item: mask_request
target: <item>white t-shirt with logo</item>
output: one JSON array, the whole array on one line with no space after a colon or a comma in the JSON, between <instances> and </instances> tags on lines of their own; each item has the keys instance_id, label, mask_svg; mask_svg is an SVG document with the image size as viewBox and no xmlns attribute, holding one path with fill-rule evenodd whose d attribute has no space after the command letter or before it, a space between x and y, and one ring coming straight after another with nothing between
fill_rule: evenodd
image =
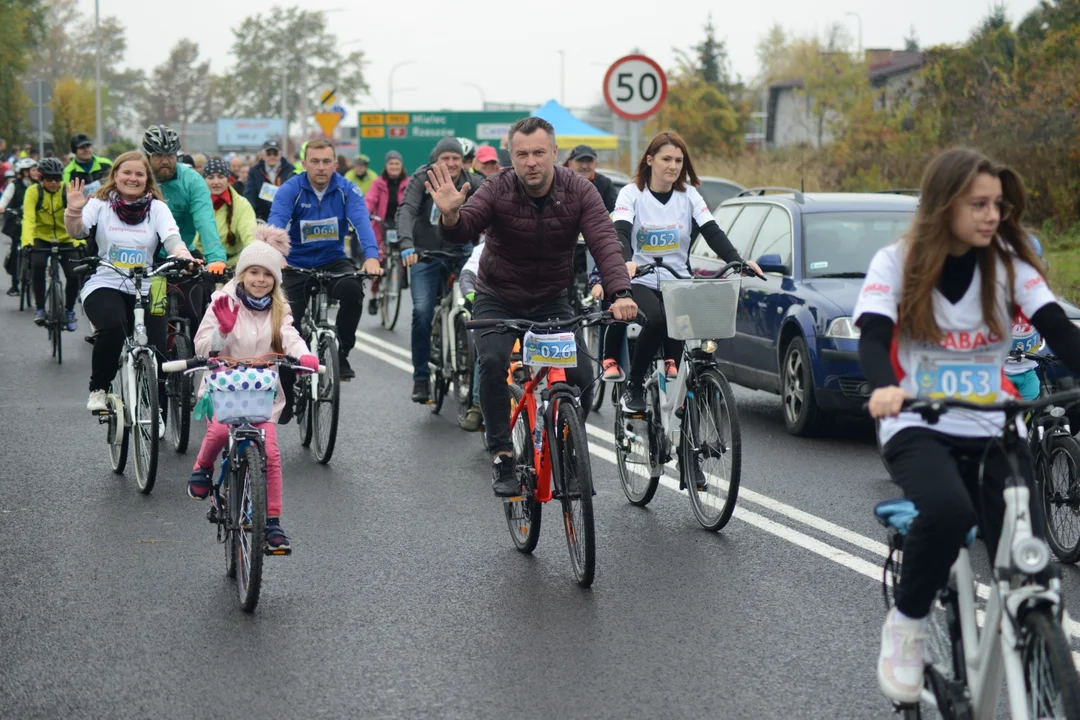
<instances>
[{"instance_id":1,"label":"white t-shirt with logo","mask_svg":"<svg viewBox=\"0 0 1080 720\"><path fill-rule=\"evenodd\" d=\"M939 344L919 343L898 336L894 337L892 351L894 370L901 387L914 396L927 399L949 397L985 404L1000 403L1007 395L1018 396L1003 371L1012 345L1012 324L1007 325L1009 337L994 335L983 320L981 304L981 274L977 265L965 295L956 304L950 303L936 287L931 294L936 321L944 336ZM880 314L897 323L903 280L904 245L898 243L879 250L873 258L854 311L856 323L866 313ZM901 430L911 427L923 427L945 434L963 437L987 437L1000 435L1004 425L1004 414L952 411L944 414L936 425L928 425L918 413L904 412L880 422L879 437L883 445ZM1027 318L1056 300L1040 273L1018 257L1013 257L1014 283L1011 294L1013 304ZM1000 317L1015 317L1006 289L1007 273L1004 264L999 262L996 272Z\"/></svg>"},{"instance_id":2,"label":"white t-shirt with logo","mask_svg":"<svg viewBox=\"0 0 1080 720\"><path fill-rule=\"evenodd\" d=\"M140 224L130 225L123 222L111 208L109 202L91 197L82 210L83 225L88 229L97 225L95 238L98 246L98 256L123 269L151 264L160 243L171 237L179 237L180 233L174 218L166 203L152 199L148 217ZM100 264L94 275L87 279L81 296L84 301L95 290L103 288L115 289L133 295L135 291L133 282L123 277L112 269ZM150 292L150 281L144 281L142 288L144 296Z\"/></svg>"},{"instance_id":3,"label":"white t-shirt with logo","mask_svg":"<svg viewBox=\"0 0 1080 720\"><path fill-rule=\"evenodd\" d=\"M640 265L662 260L665 268L657 268L656 273L637 278L632 282L657 289L659 280L676 277L668 268L672 268L679 276L686 277L688 273L692 226L695 220L700 227L714 219L696 188L688 185L684 191L674 191L665 205L656 199L648 188L640 190L632 182L620 190L612 218L614 222L623 221L632 222L631 240L633 247L633 262Z\"/></svg>"}]
</instances>

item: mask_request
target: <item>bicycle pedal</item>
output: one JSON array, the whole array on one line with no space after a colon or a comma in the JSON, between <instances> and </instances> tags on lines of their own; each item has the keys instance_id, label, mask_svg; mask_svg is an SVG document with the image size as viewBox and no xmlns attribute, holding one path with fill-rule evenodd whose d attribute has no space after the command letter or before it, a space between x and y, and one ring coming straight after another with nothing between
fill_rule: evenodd
<instances>
[{"instance_id":1,"label":"bicycle pedal","mask_svg":"<svg viewBox=\"0 0 1080 720\"><path fill-rule=\"evenodd\" d=\"M505 497L501 499L506 503L523 502L525 498L522 496L517 496L513 497Z\"/></svg>"},{"instance_id":2,"label":"bicycle pedal","mask_svg":"<svg viewBox=\"0 0 1080 720\"><path fill-rule=\"evenodd\" d=\"M281 549L272 549L268 546L264 546L264 555L281 556L286 556L291 555L292 551L291 548Z\"/></svg>"},{"instance_id":3,"label":"bicycle pedal","mask_svg":"<svg viewBox=\"0 0 1080 720\"><path fill-rule=\"evenodd\" d=\"M212 505L208 509L206 513L206 518L210 523L217 524L219 521L216 508Z\"/></svg>"}]
</instances>

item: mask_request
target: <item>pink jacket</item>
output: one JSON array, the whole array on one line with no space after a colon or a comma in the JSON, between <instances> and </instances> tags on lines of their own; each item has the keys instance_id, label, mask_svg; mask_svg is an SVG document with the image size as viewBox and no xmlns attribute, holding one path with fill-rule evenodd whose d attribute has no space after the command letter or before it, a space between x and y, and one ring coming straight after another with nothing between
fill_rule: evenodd
<instances>
[{"instance_id":1,"label":"pink jacket","mask_svg":"<svg viewBox=\"0 0 1080 720\"><path fill-rule=\"evenodd\" d=\"M380 174L373 182L366 196L366 202L369 215L385 219L385 215L389 205L389 188L387 180ZM372 219L371 224L377 240L380 246L385 246L382 224ZM408 175L403 177L398 189L398 207L402 204L409 179Z\"/></svg>"},{"instance_id":2,"label":"pink jacket","mask_svg":"<svg viewBox=\"0 0 1080 720\"><path fill-rule=\"evenodd\" d=\"M219 324L211 306L207 309L194 340L195 354L201 356L209 355L217 335L225 340L219 350L222 356L237 358L259 357L273 352L272 343L271 312L253 312L236 299L236 280L233 279L211 297L211 304L220 294L227 294L240 306L235 326L228 335L220 335ZM293 324L292 314L287 312L283 320L282 339L284 354L298 358L311 352ZM283 393L279 388L273 407L273 421L276 422L285 404ZM200 399L204 390L201 384L198 392Z\"/></svg>"}]
</instances>

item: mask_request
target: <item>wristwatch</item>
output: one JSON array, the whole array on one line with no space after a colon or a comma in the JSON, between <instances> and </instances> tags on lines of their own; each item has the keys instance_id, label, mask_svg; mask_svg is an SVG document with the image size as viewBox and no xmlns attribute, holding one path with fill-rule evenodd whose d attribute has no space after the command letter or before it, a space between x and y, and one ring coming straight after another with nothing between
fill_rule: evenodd
<instances>
[{"instance_id":1,"label":"wristwatch","mask_svg":"<svg viewBox=\"0 0 1080 720\"><path fill-rule=\"evenodd\" d=\"M633 296L631 290L624 289L617 292L613 294L612 298L617 300L618 299L629 298Z\"/></svg>"}]
</instances>

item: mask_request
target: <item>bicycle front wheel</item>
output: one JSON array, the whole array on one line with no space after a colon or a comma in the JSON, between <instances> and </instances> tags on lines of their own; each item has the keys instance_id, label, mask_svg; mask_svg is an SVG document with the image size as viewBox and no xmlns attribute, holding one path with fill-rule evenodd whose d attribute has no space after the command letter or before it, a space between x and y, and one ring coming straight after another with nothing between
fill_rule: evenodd
<instances>
[{"instance_id":1,"label":"bicycle front wheel","mask_svg":"<svg viewBox=\"0 0 1080 720\"><path fill-rule=\"evenodd\" d=\"M319 340L319 361L325 368L323 375L310 375L309 386L313 395L313 410L311 419L313 427L315 459L321 464L326 464L330 461L335 447L339 416L340 382L340 369L338 339L332 334L327 333Z\"/></svg>"},{"instance_id":2,"label":"bicycle front wheel","mask_svg":"<svg viewBox=\"0 0 1080 720\"><path fill-rule=\"evenodd\" d=\"M186 452L189 441L193 388L193 377L185 373L169 373L166 379L166 384L169 419L168 425L173 448L178 453ZM178 333L173 336L169 356L169 360L182 360L194 357L191 342L184 333Z\"/></svg>"},{"instance_id":3,"label":"bicycle front wheel","mask_svg":"<svg viewBox=\"0 0 1080 720\"><path fill-rule=\"evenodd\" d=\"M697 373L693 397L688 397L682 428L680 448L680 475L689 495L695 517L706 530L715 531L724 527L730 519L736 503L741 473L741 436L739 422L730 386L722 374L711 367Z\"/></svg>"},{"instance_id":4,"label":"bicycle front wheel","mask_svg":"<svg viewBox=\"0 0 1080 720\"><path fill-rule=\"evenodd\" d=\"M1046 517L1046 542L1060 562L1073 564L1080 560L1080 442L1067 434L1050 438L1046 451L1036 462L1038 481Z\"/></svg>"},{"instance_id":5,"label":"bicycle front wheel","mask_svg":"<svg viewBox=\"0 0 1080 720\"><path fill-rule=\"evenodd\" d=\"M135 360L135 406L132 410L135 457L136 482L141 493L149 495L155 484L158 458L160 418L155 358L148 351L139 354Z\"/></svg>"},{"instance_id":6,"label":"bicycle front wheel","mask_svg":"<svg viewBox=\"0 0 1080 720\"><path fill-rule=\"evenodd\" d=\"M548 434L548 440L557 446L557 455L552 459L558 463L561 499L564 516L564 525L570 557L575 579L580 586L586 588L592 585L595 572L595 536L592 498L593 492L589 454L585 434L576 405L568 396L559 399L554 418L554 426Z\"/></svg>"},{"instance_id":7,"label":"bicycle front wheel","mask_svg":"<svg viewBox=\"0 0 1080 720\"><path fill-rule=\"evenodd\" d=\"M123 423L122 410L114 401L113 388L109 388L108 403L110 415L107 421L107 442L109 446L109 451L112 470L117 474L122 474L125 468L128 456L130 437L130 428L125 426L121 428Z\"/></svg>"},{"instance_id":8,"label":"bicycle front wheel","mask_svg":"<svg viewBox=\"0 0 1080 720\"><path fill-rule=\"evenodd\" d=\"M1021 654L1023 663L1029 715L1034 718L1063 718L1074 720L1080 718L1080 680L1072 660L1070 646L1062 628L1054 619L1047 608L1038 608L1029 611L1023 618L1021 641Z\"/></svg>"},{"instance_id":9,"label":"bicycle front wheel","mask_svg":"<svg viewBox=\"0 0 1080 720\"><path fill-rule=\"evenodd\" d=\"M230 526L235 535L236 575L240 607L245 612L253 612L259 600L264 551L267 506L265 468L258 444L249 441L241 454L238 466L232 476L232 487L230 491Z\"/></svg>"},{"instance_id":10,"label":"bicycle front wheel","mask_svg":"<svg viewBox=\"0 0 1080 720\"><path fill-rule=\"evenodd\" d=\"M48 300L49 306L47 314L52 344L52 354L56 359L58 364L62 364L62 334L66 326L66 317L63 299L63 286L55 276L50 283Z\"/></svg>"},{"instance_id":11,"label":"bicycle front wheel","mask_svg":"<svg viewBox=\"0 0 1080 720\"><path fill-rule=\"evenodd\" d=\"M297 377L294 387L294 404L293 404L295 420L300 436L301 446L306 448L310 446L313 432L313 423L312 418L314 411L311 399L311 392L312 382L310 376L304 375Z\"/></svg>"},{"instance_id":12,"label":"bicycle front wheel","mask_svg":"<svg viewBox=\"0 0 1080 720\"><path fill-rule=\"evenodd\" d=\"M527 411L523 409L511 431L514 456L517 471L522 480L522 495L518 498L504 500L504 510L509 530L516 548L523 553L531 553L538 543L542 516L542 504L535 499L535 477L532 432ZM511 402L511 414L523 398L523 391L521 387L510 384Z\"/></svg>"},{"instance_id":13,"label":"bicycle front wheel","mask_svg":"<svg viewBox=\"0 0 1080 720\"><path fill-rule=\"evenodd\" d=\"M403 268L400 261L391 254L384 266L385 276L381 282L379 302L382 325L389 330L393 330L396 325L400 312Z\"/></svg>"},{"instance_id":14,"label":"bicycle front wheel","mask_svg":"<svg viewBox=\"0 0 1080 720\"><path fill-rule=\"evenodd\" d=\"M658 437L650 414L635 419L625 412L618 403L615 407L615 423L614 432L618 474L623 491L630 503L640 507L646 506L654 496L658 487L660 475L653 472L653 466L658 465L660 446ZM649 409L658 409L656 384L650 384L647 391L646 403Z\"/></svg>"}]
</instances>

